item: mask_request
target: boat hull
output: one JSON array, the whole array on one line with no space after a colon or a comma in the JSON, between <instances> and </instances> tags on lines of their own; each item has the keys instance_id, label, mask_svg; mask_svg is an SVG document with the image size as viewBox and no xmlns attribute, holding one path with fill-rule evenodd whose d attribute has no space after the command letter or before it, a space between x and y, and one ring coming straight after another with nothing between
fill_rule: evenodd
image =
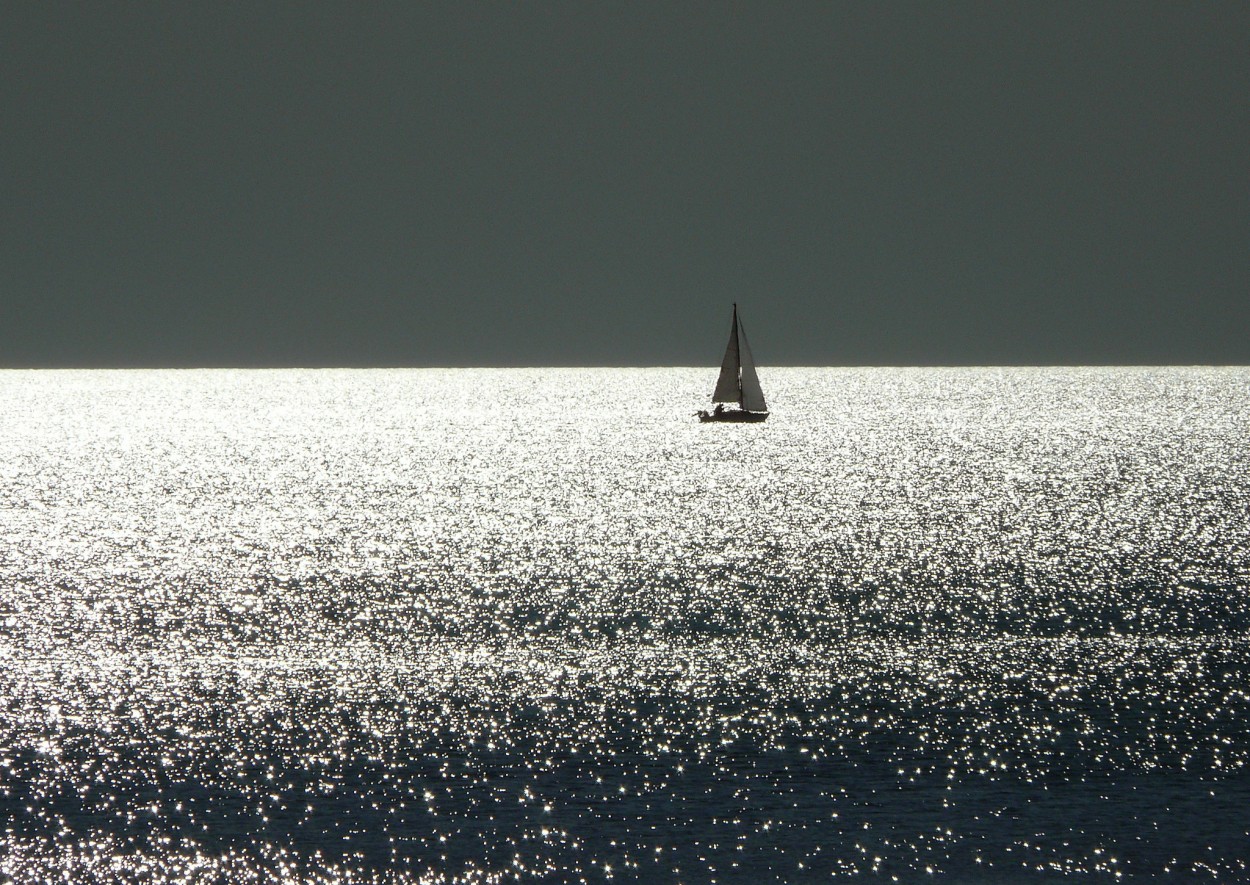
<instances>
[{"instance_id":1,"label":"boat hull","mask_svg":"<svg viewBox=\"0 0 1250 885\"><path fill-rule=\"evenodd\" d=\"M717 413L704 411L697 413L700 423L759 423L767 420L769 412L757 412L735 409L727 410Z\"/></svg>"}]
</instances>

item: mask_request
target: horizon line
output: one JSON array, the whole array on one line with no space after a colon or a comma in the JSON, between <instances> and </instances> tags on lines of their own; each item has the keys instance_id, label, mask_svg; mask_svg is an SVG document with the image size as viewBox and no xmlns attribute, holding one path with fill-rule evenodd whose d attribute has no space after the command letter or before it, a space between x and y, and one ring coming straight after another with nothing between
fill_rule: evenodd
<instances>
[{"instance_id":1,"label":"horizon line","mask_svg":"<svg viewBox=\"0 0 1250 885\"><path fill-rule=\"evenodd\" d=\"M179 371L306 371L451 370L541 370L574 369L704 369L713 372L719 367L707 364L556 364L404 365L216 365L0 365L0 372ZM756 364L757 369L1050 369L1107 368L1137 369L1162 368L1250 368L1250 364L1236 363L1099 363L988 363L844 364Z\"/></svg>"}]
</instances>

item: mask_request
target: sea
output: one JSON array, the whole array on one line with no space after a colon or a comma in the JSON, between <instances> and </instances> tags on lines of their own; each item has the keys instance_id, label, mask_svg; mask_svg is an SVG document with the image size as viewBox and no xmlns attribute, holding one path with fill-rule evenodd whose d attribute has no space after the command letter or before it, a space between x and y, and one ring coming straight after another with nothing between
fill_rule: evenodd
<instances>
[{"instance_id":1,"label":"sea","mask_svg":"<svg viewBox=\"0 0 1250 885\"><path fill-rule=\"evenodd\" d=\"M692 412L707 407L715 368L607 369L0 371L0 882L752 883L793 882L1248 881L1250 867L1250 368L761 368L772 416L764 425L698 424Z\"/></svg>"}]
</instances>

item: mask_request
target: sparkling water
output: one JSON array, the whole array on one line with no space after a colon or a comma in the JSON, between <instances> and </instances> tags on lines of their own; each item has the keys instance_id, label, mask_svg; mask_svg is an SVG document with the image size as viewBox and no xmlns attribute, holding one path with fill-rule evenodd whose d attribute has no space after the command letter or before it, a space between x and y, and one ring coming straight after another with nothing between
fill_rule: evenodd
<instances>
[{"instance_id":1,"label":"sparkling water","mask_svg":"<svg viewBox=\"0 0 1250 885\"><path fill-rule=\"evenodd\" d=\"M763 425L698 424L716 369L0 372L0 881L510 881L793 882L875 874L885 881L1009 882L1090 873L1124 878L1247 879L1250 847L1250 369L761 369L773 416Z\"/></svg>"}]
</instances>

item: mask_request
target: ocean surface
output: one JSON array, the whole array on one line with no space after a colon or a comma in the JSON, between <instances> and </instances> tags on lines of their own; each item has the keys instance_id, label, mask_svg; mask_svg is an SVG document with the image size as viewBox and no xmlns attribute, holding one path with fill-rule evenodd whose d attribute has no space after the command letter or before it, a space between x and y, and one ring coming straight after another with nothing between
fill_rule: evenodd
<instances>
[{"instance_id":1,"label":"ocean surface","mask_svg":"<svg viewBox=\"0 0 1250 885\"><path fill-rule=\"evenodd\" d=\"M0 882L503 882L804 882L856 877L885 881L1250 880L1250 370L1242 368L934 369L760 369L773 413L766 425L699 425L690 415L706 404L716 369L0 372Z\"/></svg>"}]
</instances>

